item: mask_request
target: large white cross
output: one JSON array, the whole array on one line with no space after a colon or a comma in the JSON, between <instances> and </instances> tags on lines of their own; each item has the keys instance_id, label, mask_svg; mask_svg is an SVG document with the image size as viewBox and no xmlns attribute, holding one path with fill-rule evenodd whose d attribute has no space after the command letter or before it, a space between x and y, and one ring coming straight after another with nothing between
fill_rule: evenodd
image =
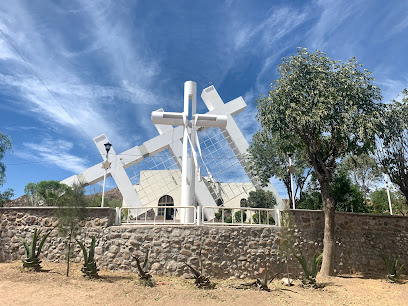
<instances>
[{"instance_id":1,"label":"large white cross","mask_svg":"<svg viewBox=\"0 0 408 306\"><path fill-rule=\"evenodd\" d=\"M125 170L126 169L140 162L147 157L152 156L168 149L179 167L182 168L182 142L184 127L182 126L173 127L169 125L155 125L160 135L159 135L145 142L141 146L136 146L117 155L112 146L109 156L109 161L113 163L107 173L107 177L112 176L122 195L126 203L130 207L141 207L143 206ZM201 96L209 111L205 114L214 115L222 114L227 116L227 125L222 132L232 150L245 170L245 161L244 156L248 147L248 143L232 117L243 111L246 106L245 102L241 96L229 102L224 104L217 91L213 86L205 88L202 92ZM61 182L70 185L76 183L80 183L86 186L95 184L103 180L105 171L102 167L102 163L98 163L77 175L74 175ZM214 199L207 187L203 181L195 180L196 199L200 206L216 206ZM103 134L93 139L104 161L106 158L104 143L108 142L107 135ZM263 189L273 191L278 203L278 208L283 208L283 203L281 198L272 184ZM259 186L255 179L247 173L253 184L257 187ZM213 213L207 212L212 215L207 216L208 220L213 218Z\"/></svg>"},{"instance_id":2,"label":"large white cross","mask_svg":"<svg viewBox=\"0 0 408 306\"><path fill-rule=\"evenodd\" d=\"M199 147L199 141L197 137L197 127L212 127L225 128L227 124L227 115L221 115L196 114L197 90L197 84L191 80L184 83L184 109L183 113L156 111L152 113L151 117L154 124L165 125L174 125L183 126L182 171L181 204L182 207L195 207L195 180L196 172L199 177L197 152L194 150L197 142L198 152L201 155ZM182 223L191 223L194 219L193 210L189 209L181 210L181 219ZM191 153L189 157L188 153L188 142L190 142L191 148ZM190 100L191 102L191 120L189 120L190 111ZM191 132L189 134L189 128Z\"/></svg>"}]
</instances>

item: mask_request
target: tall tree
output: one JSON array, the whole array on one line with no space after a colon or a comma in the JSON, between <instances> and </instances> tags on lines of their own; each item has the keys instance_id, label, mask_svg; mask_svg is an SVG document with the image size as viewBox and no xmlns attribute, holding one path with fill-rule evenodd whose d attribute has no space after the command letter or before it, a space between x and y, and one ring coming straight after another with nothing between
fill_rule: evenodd
<instances>
[{"instance_id":1,"label":"tall tree","mask_svg":"<svg viewBox=\"0 0 408 306\"><path fill-rule=\"evenodd\" d=\"M287 154L292 153L292 163L294 166L295 172L293 173L294 183L294 195L299 194L299 200L294 202L301 202L302 192L305 183L311 172L310 164L307 161L305 151L294 151L286 152L281 148L287 148L289 144L284 142L285 140L272 135L268 135L263 129L253 135L252 141L248 149L248 153L247 170L254 176L258 178L262 186L268 185L270 178L275 177L282 181L285 185L290 203L290 207L292 207L292 193L290 172L288 170L289 163Z\"/></svg>"},{"instance_id":2,"label":"tall tree","mask_svg":"<svg viewBox=\"0 0 408 306\"><path fill-rule=\"evenodd\" d=\"M335 202L330 192L330 187L337 160L349 153L360 154L369 150L374 146L377 120L380 116L381 109L376 101L381 99L379 88L372 85L373 79L367 69L362 69L354 57L345 63L332 60L319 50L311 54L305 49L299 49L296 55L284 58L278 69L280 78L271 84L271 89L266 97L262 97L257 102L258 113L257 117L264 130L283 139L287 139L291 145L305 151L309 162L317 176L320 186L325 221L324 228L324 238L323 261L320 275L329 276L334 274L335 240Z\"/></svg>"},{"instance_id":3,"label":"tall tree","mask_svg":"<svg viewBox=\"0 0 408 306\"><path fill-rule=\"evenodd\" d=\"M376 150L378 160L384 173L386 173L390 178L391 182L398 186L401 192L404 196L406 205L408 206L408 120L408 90L404 89L402 93L402 101L393 100L393 103L387 104L387 108L384 116L382 133L381 133L377 151Z\"/></svg>"},{"instance_id":4,"label":"tall tree","mask_svg":"<svg viewBox=\"0 0 408 306\"><path fill-rule=\"evenodd\" d=\"M6 181L6 176L5 174L6 168L5 164L1 162L1 161L7 152L11 150L12 146L10 137L4 134L0 131L0 188ZM0 193L0 206L1 208L4 204L4 203L11 199L14 195L14 190L9 188Z\"/></svg>"},{"instance_id":5,"label":"tall tree","mask_svg":"<svg viewBox=\"0 0 408 306\"><path fill-rule=\"evenodd\" d=\"M354 184L358 186L363 194L365 201L374 184L380 180L382 175L380 170L374 157L368 154L364 153L360 155L349 155L342 161L341 166L342 170L346 171L350 176L353 180Z\"/></svg>"}]
</instances>

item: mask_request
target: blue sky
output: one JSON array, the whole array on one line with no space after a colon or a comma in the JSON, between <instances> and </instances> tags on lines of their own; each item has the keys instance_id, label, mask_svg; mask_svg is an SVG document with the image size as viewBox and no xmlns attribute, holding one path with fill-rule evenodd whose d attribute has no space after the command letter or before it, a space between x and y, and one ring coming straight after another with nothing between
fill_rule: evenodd
<instances>
[{"instance_id":1,"label":"blue sky","mask_svg":"<svg viewBox=\"0 0 408 306\"><path fill-rule=\"evenodd\" d=\"M102 161L91 138L106 132L117 153L122 152L158 134L150 119L150 112L161 107L168 111L182 111L183 85L187 79L198 82L198 93L212 82L225 102L242 95L249 107L235 118L248 140L257 129L255 101L259 95L266 93L270 85L277 77L277 65L281 62L281 58L296 53L296 47L305 47L312 51L320 49L333 59L346 60L354 56L373 74L386 102L394 98L408 85L408 38L408 1L373 1L233 1L1 1L0 6L0 27L70 114L66 113L2 36L0 36L0 131L11 136L14 148L5 158L7 181L1 189L14 187L16 196L22 195L26 183L52 179L61 180ZM287 197L282 184L276 182L276 187L283 197ZM204 103L199 99L198 111L205 111ZM70 116L82 127L77 126Z\"/></svg>"}]
</instances>

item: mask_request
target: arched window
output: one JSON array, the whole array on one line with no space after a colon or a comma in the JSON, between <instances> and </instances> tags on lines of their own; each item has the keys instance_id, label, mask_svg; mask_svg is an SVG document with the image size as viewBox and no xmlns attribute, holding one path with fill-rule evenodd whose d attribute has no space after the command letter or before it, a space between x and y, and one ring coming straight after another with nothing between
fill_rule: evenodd
<instances>
[{"instance_id":1,"label":"arched window","mask_svg":"<svg viewBox=\"0 0 408 306\"><path fill-rule=\"evenodd\" d=\"M174 215L174 209L172 208L163 209L165 208L159 208L158 211L158 216L165 216L165 220L172 220ZM174 201L172 197L168 195L165 195L161 197L158 202L158 206L166 206L166 207L170 206L174 206Z\"/></svg>"},{"instance_id":2,"label":"arched window","mask_svg":"<svg viewBox=\"0 0 408 306\"><path fill-rule=\"evenodd\" d=\"M240 207L247 207L247 199L243 198L240 200Z\"/></svg>"}]
</instances>

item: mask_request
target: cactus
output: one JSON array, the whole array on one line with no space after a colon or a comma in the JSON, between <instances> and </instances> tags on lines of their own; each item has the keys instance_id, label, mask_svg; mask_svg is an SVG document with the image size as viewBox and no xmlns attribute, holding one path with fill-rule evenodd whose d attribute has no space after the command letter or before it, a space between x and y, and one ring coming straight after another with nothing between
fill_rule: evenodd
<instances>
[{"instance_id":1,"label":"cactus","mask_svg":"<svg viewBox=\"0 0 408 306\"><path fill-rule=\"evenodd\" d=\"M40 266L41 261L39 257L40 257L41 251L46 239L48 238L53 229L52 229L47 233L43 236L37 248L37 244L41 230L34 229L34 233L31 241L31 245L29 245L27 241L24 239L20 237L19 238L22 242L24 246L25 252L25 259L21 260L23 261L23 267L26 268L32 269L35 271L41 271L41 264Z\"/></svg>"},{"instance_id":2,"label":"cactus","mask_svg":"<svg viewBox=\"0 0 408 306\"><path fill-rule=\"evenodd\" d=\"M394 259L390 259L383 254L381 256L383 260L386 267L387 273L386 277L388 282L393 283L398 282L400 276L406 264L407 263L403 264L398 268L398 263L400 256L401 255L397 255Z\"/></svg>"},{"instance_id":3,"label":"cactus","mask_svg":"<svg viewBox=\"0 0 408 306\"><path fill-rule=\"evenodd\" d=\"M317 251L313 256L310 268L310 270L306 260L301 251L300 252L301 256L294 255L297 259L301 265L304 273L302 280L304 287L307 287L316 288L316 278L319 268L319 266L322 260L323 254L318 255Z\"/></svg>"},{"instance_id":4,"label":"cactus","mask_svg":"<svg viewBox=\"0 0 408 306\"><path fill-rule=\"evenodd\" d=\"M84 258L84 263L82 268L81 269L82 272L84 277L95 278L99 277L98 273L99 269L97 268L95 258L94 259L96 241L95 237L92 237L91 246L90 244L89 250L89 254L87 251L85 245L76 239L77 242L82 250Z\"/></svg>"}]
</instances>

